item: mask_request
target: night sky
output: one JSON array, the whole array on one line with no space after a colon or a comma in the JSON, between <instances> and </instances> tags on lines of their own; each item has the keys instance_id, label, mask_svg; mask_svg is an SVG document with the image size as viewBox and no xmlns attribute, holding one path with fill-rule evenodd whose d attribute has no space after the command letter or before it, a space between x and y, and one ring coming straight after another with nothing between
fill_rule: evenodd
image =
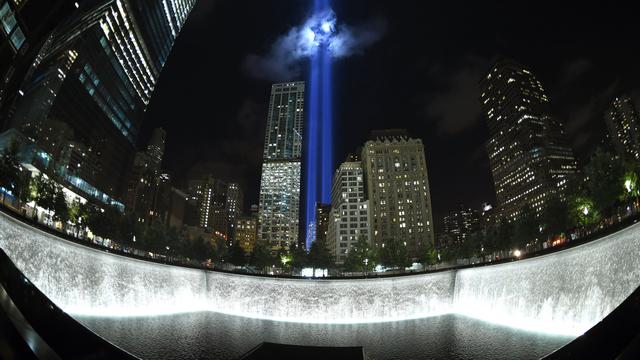
<instances>
[{"instance_id":1,"label":"night sky","mask_svg":"<svg viewBox=\"0 0 640 360\"><path fill-rule=\"evenodd\" d=\"M461 204L477 207L484 201L494 202L495 198L485 145L488 137L485 121L480 112L478 82L498 56L510 57L531 68L549 95L556 115L565 122L570 141L579 159L584 159L604 131L603 112L614 96L624 92L632 93L636 103L640 103L640 53L638 47L637 13L629 5L576 3L572 6L558 7L560 3L526 2L456 2L332 0L338 22L374 32L377 37L366 48L336 62L334 68L335 157L338 162L365 142L372 128L407 128L413 137L421 138L425 145L436 231L443 215ZM200 0L178 38L158 84L144 123L139 147L145 143L152 128L162 126L168 134L164 166L173 176L178 187L184 187L189 174L208 171L224 179L240 181L245 190L246 205L257 203L270 83L292 80L306 80L307 64L304 60L278 67L277 58L274 68L256 65L255 58L268 58L275 43L293 27L301 25L308 16L312 1L224 1Z\"/></svg>"}]
</instances>

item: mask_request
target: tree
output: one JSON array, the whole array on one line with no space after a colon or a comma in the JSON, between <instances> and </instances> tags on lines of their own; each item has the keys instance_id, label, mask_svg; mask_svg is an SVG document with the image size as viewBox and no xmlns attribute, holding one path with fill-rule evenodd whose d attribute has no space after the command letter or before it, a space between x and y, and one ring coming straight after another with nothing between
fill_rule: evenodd
<instances>
[{"instance_id":1,"label":"tree","mask_svg":"<svg viewBox=\"0 0 640 360\"><path fill-rule=\"evenodd\" d=\"M347 256L344 262L344 267L345 271L362 272L371 272L375 267L377 258L375 248L372 246L365 240L361 238L354 244L350 248L347 253Z\"/></svg>"},{"instance_id":2,"label":"tree","mask_svg":"<svg viewBox=\"0 0 640 360\"><path fill-rule=\"evenodd\" d=\"M460 255L464 258L468 258L475 257L479 256L481 251L482 245L484 238L482 232L478 231L473 233L472 233L464 239L460 251Z\"/></svg>"},{"instance_id":3,"label":"tree","mask_svg":"<svg viewBox=\"0 0 640 360\"><path fill-rule=\"evenodd\" d=\"M240 245L240 241L235 241L229 249L228 253L226 255L226 261L236 266L242 266L246 264L246 256L244 250Z\"/></svg>"},{"instance_id":4,"label":"tree","mask_svg":"<svg viewBox=\"0 0 640 360\"><path fill-rule=\"evenodd\" d=\"M423 240L418 244L417 251L417 256L416 260L421 263L425 265L434 265L437 261L437 253L433 245L430 241Z\"/></svg>"},{"instance_id":5,"label":"tree","mask_svg":"<svg viewBox=\"0 0 640 360\"><path fill-rule=\"evenodd\" d=\"M55 221L59 221L65 224L70 220L70 214L68 205L63 191L61 187L56 185L55 188L53 211L54 211L53 218Z\"/></svg>"},{"instance_id":6,"label":"tree","mask_svg":"<svg viewBox=\"0 0 640 360\"><path fill-rule=\"evenodd\" d=\"M120 233L118 231L122 215L119 210L113 207L109 206L104 209L96 208L98 207L91 206L89 208L86 223L92 233L103 238L116 239Z\"/></svg>"},{"instance_id":7,"label":"tree","mask_svg":"<svg viewBox=\"0 0 640 360\"><path fill-rule=\"evenodd\" d=\"M227 240L221 237L214 237L210 243L212 247L213 251L213 255L212 259L218 262L223 261L226 259L229 248L227 244Z\"/></svg>"},{"instance_id":8,"label":"tree","mask_svg":"<svg viewBox=\"0 0 640 360\"><path fill-rule=\"evenodd\" d=\"M38 177L36 177L34 185L35 189L35 197L34 199L37 205L47 210L53 210L55 207L56 186L54 182L45 176L44 174L40 173Z\"/></svg>"},{"instance_id":9,"label":"tree","mask_svg":"<svg viewBox=\"0 0 640 360\"><path fill-rule=\"evenodd\" d=\"M204 261L212 258L213 252L213 247L209 241L207 241L201 237L197 237L194 241L191 242L189 247L190 249L189 253L190 257L200 261Z\"/></svg>"},{"instance_id":10,"label":"tree","mask_svg":"<svg viewBox=\"0 0 640 360\"><path fill-rule=\"evenodd\" d=\"M18 146L16 142L12 142L10 146L0 155L0 186L6 190L11 192L14 196L18 196L19 189L22 184L21 179L23 177L22 172L22 168L18 159ZM2 195L2 201L4 204L5 197L5 193L3 190Z\"/></svg>"},{"instance_id":11,"label":"tree","mask_svg":"<svg viewBox=\"0 0 640 360\"><path fill-rule=\"evenodd\" d=\"M594 201L589 198L582 196L576 196L571 199L570 210L570 217L573 224L580 226L588 226L596 224L600 219L600 214L594 205Z\"/></svg>"},{"instance_id":12,"label":"tree","mask_svg":"<svg viewBox=\"0 0 640 360\"><path fill-rule=\"evenodd\" d=\"M314 269L318 268L323 269L327 269L335 264L334 263L331 254L326 245L325 241L317 240L312 243L311 248L309 252L308 259L309 265Z\"/></svg>"},{"instance_id":13,"label":"tree","mask_svg":"<svg viewBox=\"0 0 640 360\"><path fill-rule=\"evenodd\" d=\"M569 210L566 201L562 201L557 198L550 200L547 204L542 215L543 230L547 237L559 234L565 231L569 228Z\"/></svg>"},{"instance_id":14,"label":"tree","mask_svg":"<svg viewBox=\"0 0 640 360\"><path fill-rule=\"evenodd\" d=\"M498 224L496 231L495 250L507 250L511 248L515 230L513 224L509 222L504 218L501 218Z\"/></svg>"},{"instance_id":15,"label":"tree","mask_svg":"<svg viewBox=\"0 0 640 360\"><path fill-rule=\"evenodd\" d=\"M399 267L403 269L411 265L411 262L409 258L406 243L394 238L391 238L384 242L379 251L379 263L386 267Z\"/></svg>"},{"instance_id":16,"label":"tree","mask_svg":"<svg viewBox=\"0 0 640 360\"><path fill-rule=\"evenodd\" d=\"M515 232L510 245L514 248L525 248L527 245L536 242L540 232L539 228L540 226L535 212L532 208L526 205L521 209L521 215L515 226Z\"/></svg>"},{"instance_id":17,"label":"tree","mask_svg":"<svg viewBox=\"0 0 640 360\"><path fill-rule=\"evenodd\" d=\"M291 259L290 264L292 268L301 269L307 266L309 261L308 260L308 255L304 248L297 244L291 244L289 251L289 255Z\"/></svg>"},{"instance_id":18,"label":"tree","mask_svg":"<svg viewBox=\"0 0 640 360\"><path fill-rule=\"evenodd\" d=\"M258 241L255 245L250 257L250 264L254 266L259 269L264 269L264 268L275 264L275 260L271 254L271 253L266 242L262 241Z\"/></svg>"},{"instance_id":19,"label":"tree","mask_svg":"<svg viewBox=\"0 0 640 360\"><path fill-rule=\"evenodd\" d=\"M610 214L612 208L615 203L623 194L624 189L621 185L624 181L624 165L620 158L598 148L584 169L586 177L586 188L596 210L604 214Z\"/></svg>"}]
</instances>

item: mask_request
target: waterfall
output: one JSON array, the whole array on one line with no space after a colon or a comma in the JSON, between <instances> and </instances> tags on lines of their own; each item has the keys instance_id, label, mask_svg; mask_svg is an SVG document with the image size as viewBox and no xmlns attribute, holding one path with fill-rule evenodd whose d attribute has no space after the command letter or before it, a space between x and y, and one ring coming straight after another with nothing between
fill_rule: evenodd
<instances>
[{"instance_id":1,"label":"waterfall","mask_svg":"<svg viewBox=\"0 0 640 360\"><path fill-rule=\"evenodd\" d=\"M602 319L627 297L640 283L640 225L634 225L614 234L578 247L539 257L505 264L427 274L383 278L326 280L275 278L223 273L159 264L112 254L73 243L48 234L12 219L3 214L0 218L0 246L31 281L60 308L72 315L107 316L151 316L184 312L210 311L246 317L282 321L310 323L356 323L396 321L455 313L510 326L549 333L579 335Z\"/></svg>"}]
</instances>

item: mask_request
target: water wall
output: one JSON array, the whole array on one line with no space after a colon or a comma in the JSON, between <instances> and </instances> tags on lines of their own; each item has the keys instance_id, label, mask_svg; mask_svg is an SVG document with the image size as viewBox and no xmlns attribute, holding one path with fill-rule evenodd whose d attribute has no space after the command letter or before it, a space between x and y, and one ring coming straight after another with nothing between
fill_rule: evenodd
<instances>
[{"instance_id":1,"label":"water wall","mask_svg":"<svg viewBox=\"0 0 640 360\"><path fill-rule=\"evenodd\" d=\"M40 290L65 311L73 315L118 316L150 316L183 312L211 311L253 318L295 322L324 323L360 323L404 320L453 313L461 314L489 321L531 330L572 335L581 334L608 314L640 284L640 225L635 225L608 237L568 250L532 259L494 266L411 276L370 279L321 280L269 278L222 273L158 264L106 253L69 242L39 231L0 214L0 246L24 273Z\"/></svg>"}]
</instances>

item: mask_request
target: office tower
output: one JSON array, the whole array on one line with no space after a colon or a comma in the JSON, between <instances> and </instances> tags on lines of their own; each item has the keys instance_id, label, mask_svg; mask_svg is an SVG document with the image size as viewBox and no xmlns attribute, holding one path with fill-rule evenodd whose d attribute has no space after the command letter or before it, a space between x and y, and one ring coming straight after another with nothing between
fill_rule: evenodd
<instances>
[{"instance_id":1,"label":"office tower","mask_svg":"<svg viewBox=\"0 0 640 360\"><path fill-rule=\"evenodd\" d=\"M316 223L315 230L316 232L315 237L315 241L327 242L327 236L329 217L331 205L329 204L316 203Z\"/></svg>"},{"instance_id":2,"label":"office tower","mask_svg":"<svg viewBox=\"0 0 640 360\"><path fill-rule=\"evenodd\" d=\"M153 163L154 168L160 169L164 153L165 146L166 140L166 131L161 128L155 128L152 133L151 138L148 143L146 151Z\"/></svg>"},{"instance_id":3,"label":"office tower","mask_svg":"<svg viewBox=\"0 0 640 360\"><path fill-rule=\"evenodd\" d=\"M410 256L415 257L423 246L433 246L434 242L431 202L427 170L423 145L421 140L410 138L406 130L383 130L371 132L371 140L366 142L362 152L362 162L365 176L372 221L371 225L373 242L380 247L389 241L400 241L407 246Z\"/></svg>"},{"instance_id":4,"label":"office tower","mask_svg":"<svg viewBox=\"0 0 640 360\"><path fill-rule=\"evenodd\" d=\"M609 134L609 138L614 148L619 155L635 159L640 161L640 116L631 98L627 95L621 95L613 100L610 106L605 113L605 120Z\"/></svg>"},{"instance_id":5,"label":"office tower","mask_svg":"<svg viewBox=\"0 0 640 360\"><path fill-rule=\"evenodd\" d=\"M257 240L258 220L256 217L250 216L240 216L236 218L235 231L235 241L238 241L240 245L247 254L253 252L254 247Z\"/></svg>"},{"instance_id":6,"label":"office tower","mask_svg":"<svg viewBox=\"0 0 640 360\"><path fill-rule=\"evenodd\" d=\"M572 150L566 143L564 131L561 123L551 115L549 100L541 84L530 70L512 61L498 61L481 82L481 104L487 119L490 137L487 147L496 193L498 212L509 221L516 220L527 207L539 214L548 200L555 197L563 199L568 177L576 172L576 164Z\"/></svg>"},{"instance_id":7,"label":"office tower","mask_svg":"<svg viewBox=\"0 0 640 360\"><path fill-rule=\"evenodd\" d=\"M346 160L338 168L335 172L333 180L331 210L329 220L327 236L327 245L337 264L343 264L351 247L360 240L364 240L371 244L371 235L369 202L365 197L365 188L363 166L356 155L349 155Z\"/></svg>"},{"instance_id":8,"label":"office tower","mask_svg":"<svg viewBox=\"0 0 640 360\"><path fill-rule=\"evenodd\" d=\"M181 228L185 224L186 206L187 208L188 194L181 190L171 186L169 196L169 202L168 207L164 209L165 212L161 214L162 220L166 226L171 227Z\"/></svg>"},{"instance_id":9,"label":"office tower","mask_svg":"<svg viewBox=\"0 0 640 360\"><path fill-rule=\"evenodd\" d=\"M232 183L234 182L228 184L227 188L226 201L226 211L228 219L229 228L226 235L233 236L235 225L236 227L236 218L242 214L244 209L243 203L244 201L243 192L238 183Z\"/></svg>"},{"instance_id":10,"label":"office tower","mask_svg":"<svg viewBox=\"0 0 640 360\"><path fill-rule=\"evenodd\" d=\"M299 228L302 139L304 112L304 82L290 82L272 85L264 148L264 160L262 170L260 193L259 216L259 240L268 242L273 251L287 246L298 241Z\"/></svg>"},{"instance_id":11,"label":"office tower","mask_svg":"<svg viewBox=\"0 0 640 360\"><path fill-rule=\"evenodd\" d=\"M54 27L76 11L73 1L61 0L37 1L33 0L0 0L0 118L4 119L6 115L4 105L11 102L19 93L19 85L42 44ZM4 127L3 121L0 119L0 127Z\"/></svg>"},{"instance_id":12,"label":"office tower","mask_svg":"<svg viewBox=\"0 0 640 360\"><path fill-rule=\"evenodd\" d=\"M127 173L132 162L141 121L171 47L195 0L155 0L143 1L121 0L92 1L92 6L82 7L52 31L35 57L20 88L21 96L17 97L12 106L10 125L35 141L35 145L51 160L49 168L39 168L60 183L93 199L105 203L120 203L125 192ZM53 148L46 140L50 123L63 122L70 129L67 141L81 145L90 155L72 175L57 164L61 147ZM89 161L97 171L87 171Z\"/></svg>"},{"instance_id":13,"label":"office tower","mask_svg":"<svg viewBox=\"0 0 640 360\"><path fill-rule=\"evenodd\" d=\"M198 219L198 226L213 235L227 240L228 236L228 219L226 203L228 186L224 181L210 176L206 176L202 178L189 181L189 192L193 197L197 199Z\"/></svg>"},{"instance_id":14,"label":"office tower","mask_svg":"<svg viewBox=\"0 0 640 360\"><path fill-rule=\"evenodd\" d=\"M460 245L475 231L479 230L480 226L480 211L460 206L460 208L449 213L443 218L444 228L444 233L450 235L452 240L455 244Z\"/></svg>"},{"instance_id":15,"label":"office tower","mask_svg":"<svg viewBox=\"0 0 640 360\"><path fill-rule=\"evenodd\" d=\"M150 224L155 212L158 213L163 206L163 202L168 202L170 183L168 174L162 174L160 166L162 159L166 134L161 128L154 129L154 131L145 151L141 151L137 152L130 170L127 185L127 190L124 199L125 211L135 214L137 221Z\"/></svg>"}]
</instances>

